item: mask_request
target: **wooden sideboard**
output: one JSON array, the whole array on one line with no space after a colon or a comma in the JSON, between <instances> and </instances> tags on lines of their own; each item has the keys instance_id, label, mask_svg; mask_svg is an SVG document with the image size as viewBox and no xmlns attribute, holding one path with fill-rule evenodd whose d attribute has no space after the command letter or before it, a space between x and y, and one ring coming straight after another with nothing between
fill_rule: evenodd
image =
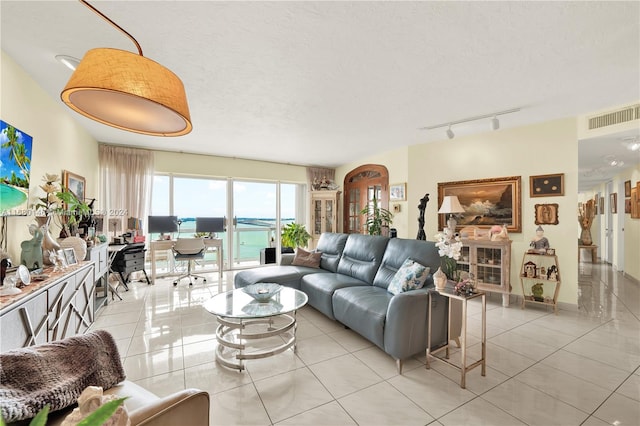
<instances>
[{"instance_id":1,"label":"wooden sideboard","mask_svg":"<svg viewBox=\"0 0 640 426\"><path fill-rule=\"evenodd\" d=\"M0 353L8 350L52 341L75 335L84 333L95 320L95 263L84 261L68 267L65 271L53 273L51 268L44 271L50 277L46 280L34 282L23 288L20 294L8 296L0 296Z\"/></svg>"}]
</instances>

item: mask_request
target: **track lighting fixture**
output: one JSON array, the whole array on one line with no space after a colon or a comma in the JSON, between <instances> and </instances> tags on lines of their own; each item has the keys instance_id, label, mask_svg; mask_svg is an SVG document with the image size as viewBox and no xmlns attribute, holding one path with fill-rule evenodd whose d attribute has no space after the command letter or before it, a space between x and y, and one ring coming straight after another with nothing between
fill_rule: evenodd
<instances>
[{"instance_id":1,"label":"track lighting fixture","mask_svg":"<svg viewBox=\"0 0 640 426\"><path fill-rule=\"evenodd\" d=\"M500 124L498 118L494 115L492 119L491 120L491 126L492 130L498 130L500 126Z\"/></svg>"},{"instance_id":2,"label":"track lighting fixture","mask_svg":"<svg viewBox=\"0 0 640 426\"><path fill-rule=\"evenodd\" d=\"M446 134L449 139L453 139L455 135L451 128L451 125L449 125L448 130L447 128Z\"/></svg>"},{"instance_id":3,"label":"track lighting fixture","mask_svg":"<svg viewBox=\"0 0 640 426\"><path fill-rule=\"evenodd\" d=\"M500 127L500 123L497 116L502 115L508 114L520 111L522 108L514 108L512 109L506 110L488 114L480 115L459 120L440 124L431 126L423 127L419 128L419 130L430 130L444 127L448 127L446 134L449 139L455 138L455 134L451 128L454 125L478 120L487 118L491 118L491 126L492 130L498 130Z\"/></svg>"}]
</instances>

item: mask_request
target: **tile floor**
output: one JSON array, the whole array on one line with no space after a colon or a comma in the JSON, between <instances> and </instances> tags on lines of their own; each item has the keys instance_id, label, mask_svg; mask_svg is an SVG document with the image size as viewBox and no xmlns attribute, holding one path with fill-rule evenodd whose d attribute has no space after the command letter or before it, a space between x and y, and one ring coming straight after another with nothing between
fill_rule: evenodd
<instances>
[{"instance_id":1,"label":"tile floor","mask_svg":"<svg viewBox=\"0 0 640 426\"><path fill-rule=\"evenodd\" d=\"M110 331L117 340L128 378L162 396L186 387L206 389L211 395L211 425L604 425L640 425L640 286L602 264L580 264L579 310L575 312L561 310L557 317L549 310L528 305L525 311L515 304L508 308L501 307L499 294L489 298L487 310L487 376L481 377L479 367L467 374L467 390L458 387L459 373L442 362L434 361L431 370L426 370L424 354L407 361L402 375L397 375L394 360L367 341L308 306L299 311L298 350L295 355L291 350L271 358L247 362L247 372L229 371L214 362L216 322L200 305L219 291L216 273L209 275L210 283L173 287L169 279L159 280L153 287L137 282L123 296L123 301L112 302L101 311L94 327ZM479 303L470 306L470 360L479 355ZM232 288L233 272L225 273L223 289Z\"/></svg>"}]
</instances>

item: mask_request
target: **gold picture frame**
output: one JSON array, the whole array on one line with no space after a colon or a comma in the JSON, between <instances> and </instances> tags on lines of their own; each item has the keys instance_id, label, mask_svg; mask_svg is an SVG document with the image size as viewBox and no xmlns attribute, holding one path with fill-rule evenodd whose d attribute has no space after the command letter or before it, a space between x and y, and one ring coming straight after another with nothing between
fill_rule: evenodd
<instances>
[{"instance_id":1,"label":"gold picture frame","mask_svg":"<svg viewBox=\"0 0 640 426\"><path fill-rule=\"evenodd\" d=\"M63 170L63 185L65 189L73 193L80 202L84 202L86 195L86 179L81 176L66 170Z\"/></svg>"},{"instance_id":2,"label":"gold picture frame","mask_svg":"<svg viewBox=\"0 0 640 426\"><path fill-rule=\"evenodd\" d=\"M530 176L530 197L560 196L564 196L564 173L559 173L557 174L553 174Z\"/></svg>"},{"instance_id":3,"label":"gold picture frame","mask_svg":"<svg viewBox=\"0 0 640 426\"><path fill-rule=\"evenodd\" d=\"M480 228L488 229L495 225L506 225L508 232L517 233L522 232L521 215L521 176L516 176L506 177L438 183L438 208L442 203L444 196L451 195L457 196L465 212L454 215L457 221L457 231L467 226L474 226ZM439 224L439 229L443 229L445 225L445 215L440 214L438 218Z\"/></svg>"}]
</instances>

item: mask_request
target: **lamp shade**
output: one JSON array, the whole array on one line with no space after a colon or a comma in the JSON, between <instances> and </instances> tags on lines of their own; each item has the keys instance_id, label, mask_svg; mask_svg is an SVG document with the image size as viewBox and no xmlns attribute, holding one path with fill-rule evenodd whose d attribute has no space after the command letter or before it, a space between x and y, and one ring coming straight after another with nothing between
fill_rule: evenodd
<instances>
[{"instance_id":1,"label":"lamp shade","mask_svg":"<svg viewBox=\"0 0 640 426\"><path fill-rule=\"evenodd\" d=\"M453 213L461 213L466 212L461 205L457 196L445 196L443 200L440 208L438 212L442 214Z\"/></svg>"},{"instance_id":2,"label":"lamp shade","mask_svg":"<svg viewBox=\"0 0 640 426\"><path fill-rule=\"evenodd\" d=\"M189 133L192 129L190 115L183 83L174 73L156 62L145 57L128 51L108 48L95 48L87 52L61 93L61 98L70 108L91 119L116 128L138 133L157 136L179 136Z\"/></svg>"}]
</instances>

